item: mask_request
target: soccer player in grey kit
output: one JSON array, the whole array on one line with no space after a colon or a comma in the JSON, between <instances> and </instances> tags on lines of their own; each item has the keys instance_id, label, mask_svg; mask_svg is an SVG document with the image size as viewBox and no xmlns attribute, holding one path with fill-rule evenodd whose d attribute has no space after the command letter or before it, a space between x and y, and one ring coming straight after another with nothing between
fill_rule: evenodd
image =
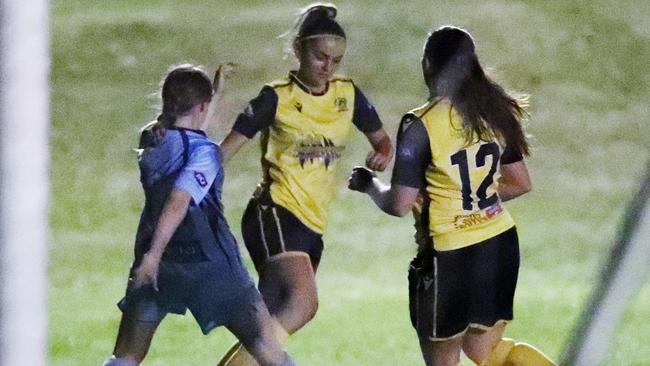
<instances>
[{"instance_id":1,"label":"soccer player in grey kit","mask_svg":"<svg viewBox=\"0 0 650 366\"><path fill-rule=\"evenodd\" d=\"M135 259L131 269L125 297L117 304L123 312L113 356L104 362L105 366L137 366L145 357L156 329L167 313L184 314L189 308L204 334L219 326L224 326L236 336L261 365L294 365L273 336L270 316L262 298L242 263L237 245L224 216L221 195L224 176L219 147L207 137L203 129L210 119L206 118L213 94L213 83L200 68L190 65L173 67L166 76L162 88L162 112L157 120L144 127L140 138L138 160L145 197L145 203L135 241ZM214 80L221 80L219 71Z\"/></svg>"}]
</instances>

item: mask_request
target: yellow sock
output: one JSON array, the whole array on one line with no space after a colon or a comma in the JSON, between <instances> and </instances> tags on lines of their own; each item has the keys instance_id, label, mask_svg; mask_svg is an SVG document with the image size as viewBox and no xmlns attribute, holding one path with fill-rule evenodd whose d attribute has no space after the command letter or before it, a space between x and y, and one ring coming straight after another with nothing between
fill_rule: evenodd
<instances>
[{"instance_id":1,"label":"yellow sock","mask_svg":"<svg viewBox=\"0 0 650 366\"><path fill-rule=\"evenodd\" d=\"M253 357L240 342L237 342L227 351L218 363L218 366L257 366L258 364ZM273 324L274 327L273 332L276 339L282 344L289 336L288 332L278 323L274 321Z\"/></svg>"},{"instance_id":2,"label":"yellow sock","mask_svg":"<svg viewBox=\"0 0 650 366\"><path fill-rule=\"evenodd\" d=\"M218 363L218 366L255 366L258 364L251 355L246 350L241 343L237 342L227 351Z\"/></svg>"},{"instance_id":3,"label":"yellow sock","mask_svg":"<svg viewBox=\"0 0 650 366\"><path fill-rule=\"evenodd\" d=\"M506 360L508 356L515 346L514 340L504 338L499 341L492 351L487 360L483 361L480 366L501 366L505 365Z\"/></svg>"},{"instance_id":4,"label":"yellow sock","mask_svg":"<svg viewBox=\"0 0 650 366\"><path fill-rule=\"evenodd\" d=\"M490 355L487 360L482 363L481 366L558 366L540 351L531 345L524 343L514 342L514 340L504 338L497 344Z\"/></svg>"}]
</instances>

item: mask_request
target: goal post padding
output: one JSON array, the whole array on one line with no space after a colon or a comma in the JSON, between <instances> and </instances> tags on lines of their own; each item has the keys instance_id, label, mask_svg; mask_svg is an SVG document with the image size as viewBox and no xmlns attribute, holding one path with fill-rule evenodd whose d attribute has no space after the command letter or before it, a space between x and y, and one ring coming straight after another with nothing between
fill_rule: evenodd
<instances>
[{"instance_id":1,"label":"goal post padding","mask_svg":"<svg viewBox=\"0 0 650 366\"><path fill-rule=\"evenodd\" d=\"M45 366L47 357L47 258L49 179L48 175L49 155L48 131L49 127L49 69L50 65L49 44L49 8L47 0L0 0L0 365L16 365Z\"/></svg>"}]
</instances>

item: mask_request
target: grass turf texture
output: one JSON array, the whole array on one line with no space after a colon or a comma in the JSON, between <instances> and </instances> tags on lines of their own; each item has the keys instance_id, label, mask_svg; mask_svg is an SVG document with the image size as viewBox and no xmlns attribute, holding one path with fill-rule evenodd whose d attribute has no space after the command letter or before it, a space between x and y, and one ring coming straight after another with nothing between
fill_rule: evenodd
<instances>
[{"instance_id":1,"label":"grass turf texture","mask_svg":"<svg viewBox=\"0 0 650 366\"><path fill-rule=\"evenodd\" d=\"M507 336L530 342L557 358L587 297L616 232L616 227L647 161L650 143L647 103L649 99L650 3L631 1L520 1L435 2L421 0L408 2L376 1L339 2L340 20L349 35L348 50L342 71L353 77L377 107L392 136L402 113L425 100L419 65L422 44L430 27L451 23L466 27L474 34L482 62L495 68L497 77L506 87L531 93L533 155L528 161L534 182L534 192L508 206L518 222L523 260L515 307L516 321L509 326ZM214 68L218 62L231 61L239 63L228 100L231 117L267 82L284 74L291 64L282 60L283 41L275 38L289 27L299 2L207 1L109 1L54 0L52 7L52 186L49 327L50 365L98 365L112 350L120 314L114 304L123 294L142 197L134 154L138 128L153 117L157 98L149 98L169 65L187 60ZM345 171L362 161L369 146L357 132L340 163L339 193L333 204L324 257L318 276L321 307L314 321L288 342L288 349L302 365L421 365L416 338L409 324L407 309L406 266L412 255L411 220L390 218L378 212L366 197L345 191ZM223 328L204 338L191 317L170 316L162 323L145 365L212 365L234 339ZM650 328L644 325L650 317L650 286L643 287L616 332L608 365L650 365ZM229 220L238 239L240 215L260 175L257 143L250 143L228 165L224 199ZM210 134L218 140L230 126L218 126Z\"/></svg>"}]
</instances>

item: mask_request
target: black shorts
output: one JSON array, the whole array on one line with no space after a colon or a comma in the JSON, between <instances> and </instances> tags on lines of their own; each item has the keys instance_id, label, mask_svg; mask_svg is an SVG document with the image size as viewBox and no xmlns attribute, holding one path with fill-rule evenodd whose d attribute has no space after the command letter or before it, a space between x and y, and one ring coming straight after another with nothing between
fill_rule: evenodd
<instances>
[{"instance_id":1,"label":"black shorts","mask_svg":"<svg viewBox=\"0 0 650 366\"><path fill-rule=\"evenodd\" d=\"M497 322L513 320L513 301L520 261L518 239L515 227L482 242L461 249L446 251L436 251L431 248L421 250L411 263L408 274L409 286L409 306L412 325L421 339L444 340L461 334L470 327L487 328L494 326Z\"/></svg>"},{"instance_id":2,"label":"black shorts","mask_svg":"<svg viewBox=\"0 0 650 366\"><path fill-rule=\"evenodd\" d=\"M259 272L270 257L287 252L302 252L308 255L314 269L318 267L323 249L322 235L313 231L303 224L298 218L285 208L276 204L267 195L262 198L255 197L249 202L242 219L242 235L247 249L258 272Z\"/></svg>"},{"instance_id":3,"label":"black shorts","mask_svg":"<svg viewBox=\"0 0 650 366\"><path fill-rule=\"evenodd\" d=\"M216 327L224 325L236 324L252 329L260 326L250 312L261 305L263 301L250 276L246 273L239 271L230 271L210 261L194 263L181 263L161 261L159 269L158 280L159 291L155 291L150 284L137 289L132 288L132 276L130 276L125 297L118 304L124 315L134 320L160 322L168 313L183 314L189 309L199 325L203 333L207 334Z\"/></svg>"}]
</instances>

